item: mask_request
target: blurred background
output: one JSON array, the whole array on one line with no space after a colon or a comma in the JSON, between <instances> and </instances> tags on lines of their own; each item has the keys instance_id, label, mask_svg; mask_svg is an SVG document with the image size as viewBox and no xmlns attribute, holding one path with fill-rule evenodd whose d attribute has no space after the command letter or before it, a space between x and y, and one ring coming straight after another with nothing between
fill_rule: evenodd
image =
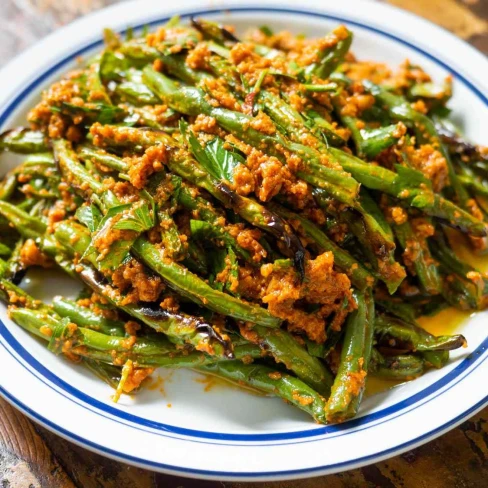
<instances>
[{"instance_id":1,"label":"blurred background","mask_svg":"<svg viewBox=\"0 0 488 488\"><path fill-rule=\"evenodd\" d=\"M39 39L47 35L57 28L73 20L90 12L124 0L0 0L0 66ZM488 0L361 0L366 1L384 1L422 16L444 27L469 42L483 52L488 54ZM225 4L225 0L214 0L213 5ZM324 4L336 0L323 0ZM169 0L152 0L156 3Z\"/></svg>"}]
</instances>

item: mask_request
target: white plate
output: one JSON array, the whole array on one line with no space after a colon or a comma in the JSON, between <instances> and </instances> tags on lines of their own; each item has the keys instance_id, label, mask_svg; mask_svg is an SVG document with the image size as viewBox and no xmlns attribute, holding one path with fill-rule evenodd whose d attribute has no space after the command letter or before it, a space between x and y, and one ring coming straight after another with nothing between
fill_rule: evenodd
<instances>
[{"instance_id":1,"label":"white plate","mask_svg":"<svg viewBox=\"0 0 488 488\"><path fill-rule=\"evenodd\" d=\"M111 402L111 389L81 369L54 355L8 319L3 306L0 310L0 391L5 398L33 419L67 439L105 455L146 468L192 477L234 480L288 479L326 474L372 463L412 448L452 428L487 404L487 313L479 314L461 326L469 341L469 348L454 352L451 364L439 371L432 371L416 381L366 399L358 418L340 426L320 426L312 423L308 417L277 399L261 398L230 388L217 387L207 393L201 376L190 372L163 373L165 394L159 389L147 390L133 399L125 397L116 405ZM181 0L173 5L149 0L122 3L84 18L56 32L14 60L0 72L0 131L22 123L26 111L38 99L41 89L75 65L77 56L87 56L101 47L101 31L106 26L121 30L129 26L158 25L176 13L216 18L238 26L240 31L257 24L314 36L322 35L341 22L347 24L355 33L353 50L359 57L380 60L396 66L406 58L423 65L437 80L453 73L455 94L451 106L471 139L485 143L488 124L487 91L488 63L484 56L442 29L409 14L381 4L359 1L324 2L320 0L284 1L225 1ZM61 277L43 273L29 283L46 296L59 292L69 294L71 285ZM15 161L5 154L1 156L2 167Z\"/></svg>"}]
</instances>

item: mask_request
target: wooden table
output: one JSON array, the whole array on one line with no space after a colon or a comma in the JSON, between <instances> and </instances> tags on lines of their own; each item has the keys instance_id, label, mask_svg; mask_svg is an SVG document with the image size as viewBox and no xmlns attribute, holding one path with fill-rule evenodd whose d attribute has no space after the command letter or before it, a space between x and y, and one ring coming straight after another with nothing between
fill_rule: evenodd
<instances>
[{"instance_id":1,"label":"wooden table","mask_svg":"<svg viewBox=\"0 0 488 488\"><path fill-rule=\"evenodd\" d=\"M199 481L152 473L113 461L76 446L41 427L34 424L0 398L0 488L156 488L239 488L252 485L245 483ZM488 408L447 434L419 448L384 462L339 474L299 481L255 484L256 488L343 488L347 487L416 488L483 488L488 486ZM0 65L55 28L89 11L117 1L111 0L0 0ZM488 54L488 0L388 0L393 4L413 11L443 25Z\"/></svg>"}]
</instances>

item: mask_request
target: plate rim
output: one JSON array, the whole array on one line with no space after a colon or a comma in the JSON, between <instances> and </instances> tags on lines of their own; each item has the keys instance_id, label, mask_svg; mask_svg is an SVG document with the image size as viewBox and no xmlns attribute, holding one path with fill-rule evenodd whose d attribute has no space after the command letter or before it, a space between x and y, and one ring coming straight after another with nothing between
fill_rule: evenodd
<instances>
[{"instance_id":1,"label":"plate rim","mask_svg":"<svg viewBox=\"0 0 488 488\"><path fill-rule=\"evenodd\" d=\"M387 450L384 454L380 453L368 455L364 461L350 460L342 464L353 464L346 469L348 469L384 459L394 454L397 454L436 437L440 435L461 422L468 416L475 413L488 403L488 395L486 397L449 422L413 440L409 441L405 447L399 446L393 447ZM30 417L54 431L63 437L68 438L78 444L98 452L102 452L106 455L115 459L122 459L126 462L144 467L148 467L148 460L127 460L125 454L116 452L112 453L105 452L106 448L102 450L95 447L90 447L86 445L91 441L87 439L76 440L71 437L75 434L68 432L64 434L58 431L55 426L49 426L49 419L42 420L35 417L35 411L28 412L28 405L24 405L18 399L12 398L8 392L3 389L0 384L0 394L5 397ZM336 15L327 13L327 5L321 5L318 8L317 3L306 0L303 6L288 9L276 7L274 2L264 2L265 6L260 8L252 4L246 8L256 11L263 10L306 15L312 13L306 10L309 6L313 8L312 14L325 18L339 20ZM253 479L269 479L270 475L274 479L289 479L297 477L304 477L308 475L316 476L327 473L340 471L344 468L340 465L337 469L328 467L305 468L300 476L295 475L303 470L293 470L293 472L267 473L266 472L250 473L246 475L243 479L249 481L250 477ZM68 31L74 24L81 23L85 23L91 16L100 15L107 15L108 11L116 10L120 8L129 9L136 5L140 8L140 3L132 2L128 2L124 4L119 4L109 7L77 21L67 26L52 34L29 49L6 65L0 72L0 75L9 70L13 64L24 57L28 57L35 48L37 48L49 39L57 35L62 31ZM418 51L419 48L409 43L393 36L388 32L370 25L361 24L344 16L342 20L351 24L355 24L367 29L379 31L380 33L389 37L393 37L397 42L401 42ZM236 475L231 472L210 474L208 479L223 479L222 475L234 480L243 476L243 472ZM214 13L218 11L226 10L239 11L239 8L233 8L224 4L225 5L214 5L214 8L204 9L208 12ZM474 91L478 92L485 101L487 98L481 90L468 79L464 76L460 74L459 78L464 79L466 84ZM172 466L158 469L166 472L182 474L177 467ZM244 8L250 3L237 1L226 2L231 5L235 4L240 5ZM404 15L412 17L417 21L427 22L424 20L395 8ZM464 44L464 48L469 47L472 51L477 52L475 49L449 34L459 44ZM207 477L206 471L195 473L195 477ZM438 63L451 70L453 68L437 58ZM427 51L420 49L423 54L432 59L434 57ZM2 106L0 110L2 116L8 111ZM190 473L185 471L184 476L194 476ZM390 6L381 5L381 8L391 9ZM22 91L30 92L29 86ZM4 119L0 117L0 125L3 123ZM184 4L189 2L183 2L181 8L185 8ZM162 22L161 18L159 20L153 22ZM171 8L167 9L169 15ZM154 470L154 465L149 467ZM263 6L263 1L259 3ZM355 3L347 1L346 3ZM441 30L438 26L435 28Z\"/></svg>"},{"instance_id":2,"label":"plate rim","mask_svg":"<svg viewBox=\"0 0 488 488\"><path fill-rule=\"evenodd\" d=\"M421 390L381 410L377 410L372 413L358 416L345 423L318 427L314 429L266 434L230 434L184 428L138 417L99 401L88 395L89 399L84 399L85 394L52 372L43 373L44 366L23 345L9 330L0 317L0 344L14 360L30 374L35 377L53 391L92 414L98 415L106 419L137 430L169 438L209 445L234 446L246 447L295 445L340 437L372 429L384 423L393 421L435 400L456 386L473 373L488 359L488 337L483 340L476 349L467 356L457 359L452 368L438 379ZM97 404L102 404L100 408Z\"/></svg>"},{"instance_id":3,"label":"plate rim","mask_svg":"<svg viewBox=\"0 0 488 488\"><path fill-rule=\"evenodd\" d=\"M476 404L453 419L413 440L391 448L350 461L335 464L332 468L316 467L283 471L252 473L246 473L222 472L178 467L150 461L135 456L123 455L119 452L92 442L65 429L38 414L12 396L0 386L0 396L32 420L65 439L87 449L114 460L123 462L138 467L168 474L177 475L195 479L202 479L224 481L275 481L300 479L328 475L362 467L388 459L416 448L440 436L456 427L468 418L480 411L488 404L488 395Z\"/></svg>"}]
</instances>

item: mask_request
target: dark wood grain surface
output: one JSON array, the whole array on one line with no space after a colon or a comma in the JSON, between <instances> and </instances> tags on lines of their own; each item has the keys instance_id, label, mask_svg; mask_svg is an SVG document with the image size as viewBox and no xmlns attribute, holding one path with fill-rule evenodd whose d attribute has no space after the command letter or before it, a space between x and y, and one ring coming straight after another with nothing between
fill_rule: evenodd
<instances>
[{"instance_id":1,"label":"dark wood grain surface","mask_svg":"<svg viewBox=\"0 0 488 488\"><path fill-rule=\"evenodd\" d=\"M0 488L210 488L242 488L252 486L246 483L202 481L192 480L154 473L115 462L74 445L32 422L0 398ZM252 485L258 488L424 488L484 488L488 486L488 408L449 433L419 448L381 463L339 474L299 481L260 483ZM0 0L0 66L21 51L56 28L90 11L115 2L117 0ZM442 25L488 55L488 0L387 0L392 4L412 11Z\"/></svg>"}]
</instances>

